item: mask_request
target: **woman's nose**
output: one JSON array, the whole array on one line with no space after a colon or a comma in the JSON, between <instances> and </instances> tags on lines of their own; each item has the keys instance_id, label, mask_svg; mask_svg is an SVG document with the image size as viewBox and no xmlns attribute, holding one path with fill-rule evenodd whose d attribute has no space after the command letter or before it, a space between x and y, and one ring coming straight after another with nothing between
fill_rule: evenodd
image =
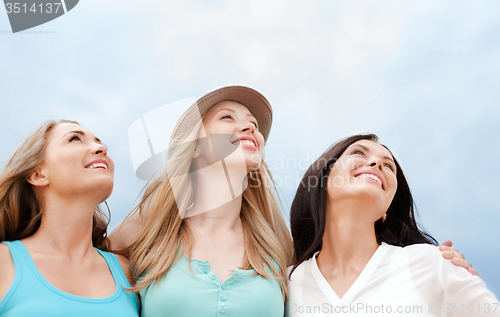
<instances>
[{"instance_id":1,"label":"woman's nose","mask_svg":"<svg viewBox=\"0 0 500 317\"><path fill-rule=\"evenodd\" d=\"M94 153L92 154L99 154L106 155L107 153L107 147L103 144L97 143L96 142L95 147L92 152Z\"/></svg>"},{"instance_id":2,"label":"woman's nose","mask_svg":"<svg viewBox=\"0 0 500 317\"><path fill-rule=\"evenodd\" d=\"M367 165L371 167L381 168L382 164L382 160L379 158L372 158L368 161Z\"/></svg>"},{"instance_id":3,"label":"woman's nose","mask_svg":"<svg viewBox=\"0 0 500 317\"><path fill-rule=\"evenodd\" d=\"M254 131L255 129L255 125L253 123L249 122L246 123L246 124L242 126L239 130L241 131L239 132L250 132L250 133Z\"/></svg>"}]
</instances>

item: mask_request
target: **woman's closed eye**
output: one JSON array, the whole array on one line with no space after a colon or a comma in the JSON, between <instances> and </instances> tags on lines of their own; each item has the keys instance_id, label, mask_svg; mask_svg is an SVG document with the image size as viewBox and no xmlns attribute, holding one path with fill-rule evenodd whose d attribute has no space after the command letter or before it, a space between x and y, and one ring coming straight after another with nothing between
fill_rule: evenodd
<instances>
[{"instance_id":1,"label":"woman's closed eye","mask_svg":"<svg viewBox=\"0 0 500 317\"><path fill-rule=\"evenodd\" d=\"M74 134L70 137L69 142L73 142L75 140L81 141L81 139L79 135L78 134Z\"/></svg>"},{"instance_id":2,"label":"woman's closed eye","mask_svg":"<svg viewBox=\"0 0 500 317\"><path fill-rule=\"evenodd\" d=\"M384 166L388 168L393 172L394 172L394 168L391 164L387 163L385 163Z\"/></svg>"},{"instance_id":3,"label":"woman's closed eye","mask_svg":"<svg viewBox=\"0 0 500 317\"><path fill-rule=\"evenodd\" d=\"M351 155L356 155L354 154L358 155L362 155L363 157L364 153L364 152L360 150L353 150L351 153Z\"/></svg>"}]
</instances>

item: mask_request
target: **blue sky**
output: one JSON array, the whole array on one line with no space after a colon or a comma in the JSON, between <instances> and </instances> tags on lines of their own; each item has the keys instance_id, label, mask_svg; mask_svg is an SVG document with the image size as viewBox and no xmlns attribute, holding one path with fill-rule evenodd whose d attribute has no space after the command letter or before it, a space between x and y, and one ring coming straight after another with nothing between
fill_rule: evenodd
<instances>
[{"instance_id":1,"label":"blue sky","mask_svg":"<svg viewBox=\"0 0 500 317\"><path fill-rule=\"evenodd\" d=\"M500 297L500 276L497 272L500 261L500 208L498 202L500 183L495 176L500 156L500 141L497 135L500 118L499 96L500 66L500 2L494 1L270 1L149 1L86 0L81 2L71 12L51 22L25 32L11 35L7 14L0 11L0 90L2 115L0 119L0 159L3 163L27 134L44 120L66 118L78 121L99 136L107 145L116 165L115 190L109 201L113 227L130 211L144 183L135 177L128 144L128 127L141 116L164 105L227 85L238 84L254 87L269 99L274 109L274 122L265 155L281 190L286 213L297 185L307 166L333 142L348 135L361 132L375 132L400 160L410 182L422 224L440 242L450 238L474 265L493 292Z\"/></svg>"}]
</instances>

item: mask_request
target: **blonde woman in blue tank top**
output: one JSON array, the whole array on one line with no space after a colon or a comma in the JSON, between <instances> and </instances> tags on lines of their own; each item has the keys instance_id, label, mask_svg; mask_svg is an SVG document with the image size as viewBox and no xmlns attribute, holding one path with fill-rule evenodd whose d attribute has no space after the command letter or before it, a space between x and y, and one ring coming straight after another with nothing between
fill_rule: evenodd
<instances>
[{"instance_id":1,"label":"blonde woman in blue tank top","mask_svg":"<svg viewBox=\"0 0 500 317\"><path fill-rule=\"evenodd\" d=\"M128 260L122 256L116 256L105 251L108 245L106 236L107 220L97 206L112 193L114 166L105 146L92 133L75 122L62 120L58 122L51 121L46 123L24 141L7 163L0 176L0 269L0 316L18 317L31 316L83 316L114 316L129 317L138 316L139 305L136 296L122 289L130 286L128 279Z\"/></svg>"},{"instance_id":2,"label":"blonde woman in blue tank top","mask_svg":"<svg viewBox=\"0 0 500 317\"><path fill-rule=\"evenodd\" d=\"M141 202L133 212L110 236L114 248L130 247L130 258L136 283L133 290L141 292L142 316L191 316L283 317L286 294L286 268L292 260L292 245L289 232L273 195L274 185L264 161L264 146L271 128L272 110L268 100L258 92L248 87L230 86L215 90L202 97L181 116L171 138L167 164L159 176L147 185Z\"/></svg>"}]
</instances>

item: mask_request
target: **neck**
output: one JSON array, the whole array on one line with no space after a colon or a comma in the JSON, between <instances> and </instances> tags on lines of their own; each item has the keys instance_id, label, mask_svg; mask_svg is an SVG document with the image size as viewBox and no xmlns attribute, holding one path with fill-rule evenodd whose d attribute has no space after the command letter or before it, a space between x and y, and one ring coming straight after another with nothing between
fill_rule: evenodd
<instances>
[{"instance_id":1,"label":"neck","mask_svg":"<svg viewBox=\"0 0 500 317\"><path fill-rule=\"evenodd\" d=\"M92 239L93 215L97 202L93 199L82 195L77 198L65 198L58 196L49 194L44 197L41 222L39 229L31 236L27 238L28 242L36 246L37 250L55 253L65 254L71 257L82 257L88 252L93 250Z\"/></svg>"},{"instance_id":2,"label":"neck","mask_svg":"<svg viewBox=\"0 0 500 317\"><path fill-rule=\"evenodd\" d=\"M185 221L191 226L195 226L203 230L210 232L215 232L223 230L231 230L240 229L242 225L240 216L242 201L242 185L246 175L246 171L238 173L229 169L227 171L227 178L223 166L220 162L203 169L203 173L197 172L195 177L196 181L195 200L192 208L187 211Z\"/></svg>"},{"instance_id":3,"label":"neck","mask_svg":"<svg viewBox=\"0 0 500 317\"><path fill-rule=\"evenodd\" d=\"M349 274L354 271L361 271L368 262L379 246L376 239L374 223L366 220L366 216L374 211L366 210L359 210L370 207L364 206L348 205L336 204L335 209L327 204L325 233L323 237L322 248L318 257L318 261L327 266L334 268L343 274ZM354 215L361 215L359 218Z\"/></svg>"},{"instance_id":4,"label":"neck","mask_svg":"<svg viewBox=\"0 0 500 317\"><path fill-rule=\"evenodd\" d=\"M195 227L197 232L205 234L220 233L230 231L240 231L242 228L242 222L240 216L242 198L241 196L220 207L211 210L188 218L184 220L190 227Z\"/></svg>"}]
</instances>

